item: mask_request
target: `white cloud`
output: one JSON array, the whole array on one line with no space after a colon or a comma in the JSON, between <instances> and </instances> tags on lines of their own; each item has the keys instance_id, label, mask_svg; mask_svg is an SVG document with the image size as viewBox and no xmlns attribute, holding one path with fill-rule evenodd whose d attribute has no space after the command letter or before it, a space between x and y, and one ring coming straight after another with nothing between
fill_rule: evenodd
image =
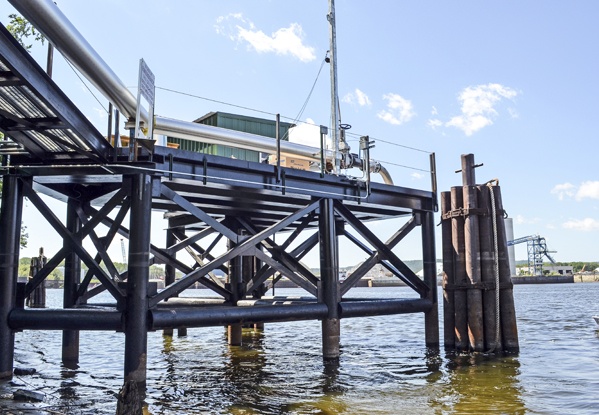
<instances>
[{"instance_id":1,"label":"white cloud","mask_svg":"<svg viewBox=\"0 0 599 415\"><path fill-rule=\"evenodd\" d=\"M357 105L362 107L365 106L370 106L372 105L371 101L367 95L362 91L360 89L356 88L354 92L351 92L345 95L342 100L344 102L353 105Z\"/></svg>"},{"instance_id":2,"label":"white cloud","mask_svg":"<svg viewBox=\"0 0 599 415\"><path fill-rule=\"evenodd\" d=\"M570 198L574 197L578 201L585 199L599 199L599 181L584 181L578 186L568 183L558 184L551 190L551 194L556 194L559 200L563 200L567 197Z\"/></svg>"},{"instance_id":3,"label":"white cloud","mask_svg":"<svg viewBox=\"0 0 599 415\"><path fill-rule=\"evenodd\" d=\"M514 90L500 84L491 84L473 86L467 87L459 94L458 99L461 103L461 115L452 118L445 125L461 129L468 137L485 127L493 124L493 118L497 117L498 113L495 107L504 99L514 99L519 94Z\"/></svg>"},{"instance_id":4,"label":"white cloud","mask_svg":"<svg viewBox=\"0 0 599 415\"><path fill-rule=\"evenodd\" d=\"M593 199L599 199L599 181L584 181L580 186L577 191L575 196L576 200L581 200L586 198Z\"/></svg>"},{"instance_id":5,"label":"white cloud","mask_svg":"<svg viewBox=\"0 0 599 415\"><path fill-rule=\"evenodd\" d=\"M571 220L562 224L563 228L587 232L591 231L595 231L599 230L599 221L595 219L591 218L586 218L579 220Z\"/></svg>"},{"instance_id":6,"label":"white cloud","mask_svg":"<svg viewBox=\"0 0 599 415\"><path fill-rule=\"evenodd\" d=\"M413 106L411 102L397 94L390 93L383 96L383 97L387 102L387 109L379 112L377 116L384 121L394 125L401 125L411 120L416 114L413 109Z\"/></svg>"},{"instance_id":7,"label":"white cloud","mask_svg":"<svg viewBox=\"0 0 599 415\"><path fill-rule=\"evenodd\" d=\"M90 112L86 117L92 124L96 124L98 122L106 119L107 117L107 113L105 109L100 108L96 107L92 107L91 111Z\"/></svg>"},{"instance_id":8,"label":"white cloud","mask_svg":"<svg viewBox=\"0 0 599 415\"><path fill-rule=\"evenodd\" d=\"M415 180L419 180L423 178L425 176L421 173L417 172L412 172L410 176Z\"/></svg>"},{"instance_id":9,"label":"white cloud","mask_svg":"<svg viewBox=\"0 0 599 415\"><path fill-rule=\"evenodd\" d=\"M107 118L107 114L106 110L102 108L94 107L93 110L96 114L99 119L103 119L102 120Z\"/></svg>"},{"instance_id":10,"label":"white cloud","mask_svg":"<svg viewBox=\"0 0 599 415\"><path fill-rule=\"evenodd\" d=\"M432 106L431 113L431 115L438 115L438 111L436 107L434 106Z\"/></svg>"},{"instance_id":11,"label":"white cloud","mask_svg":"<svg viewBox=\"0 0 599 415\"><path fill-rule=\"evenodd\" d=\"M564 184L559 184L555 186L554 187L551 191L551 194L556 194L559 200L564 200L565 196L570 197L574 196L576 186L570 183L562 183Z\"/></svg>"},{"instance_id":12,"label":"white cloud","mask_svg":"<svg viewBox=\"0 0 599 415\"><path fill-rule=\"evenodd\" d=\"M289 141L295 143L301 144L318 148L320 148L320 126L316 124L313 119L307 117L306 122L300 122L294 127L289 130Z\"/></svg>"},{"instance_id":13,"label":"white cloud","mask_svg":"<svg viewBox=\"0 0 599 415\"><path fill-rule=\"evenodd\" d=\"M215 28L217 33L228 37L232 40L245 43L259 53L275 53L279 55L289 55L298 59L303 62L308 62L313 61L316 57L314 48L304 44L304 32L300 24L292 23L288 27L279 29L270 35L265 34L262 30L257 29L252 22L244 18L241 13L237 13L217 18ZM237 22L233 25L231 21Z\"/></svg>"},{"instance_id":14,"label":"white cloud","mask_svg":"<svg viewBox=\"0 0 599 415\"><path fill-rule=\"evenodd\" d=\"M434 130L442 126L443 126L443 122L441 120L437 119L429 119L427 123L428 126Z\"/></svg>"},{"instance_id":15,"label":"white cloud","mask_svg":"<svg viewBox=\"0 0 599 415\"><path fill-rule=\"evenodd\" d=\"M515 218L513 218L515 224L535 224L540 222L540 219L538 218L527 218L522 215L516 215Z\"/></svg>"}]
</instances>

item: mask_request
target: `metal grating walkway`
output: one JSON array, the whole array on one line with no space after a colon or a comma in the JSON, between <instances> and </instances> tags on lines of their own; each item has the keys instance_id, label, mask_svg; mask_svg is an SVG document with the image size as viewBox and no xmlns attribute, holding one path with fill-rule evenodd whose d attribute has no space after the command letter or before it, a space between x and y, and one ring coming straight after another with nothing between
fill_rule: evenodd
<instances>
[{"instance_id":1,"label":"metal grating walkway","mask_svg":"<svg viewBox=\"0 0 599 415\"><path fill-rule=\"evenodd\" d=\"M33 162L77 161L82 159L102 162L107 160L112 147L106 140L31 57L1 24L0 27L0 130L13 141L5 140L0 146L0 154L13 155L29 154Z\"/></svg>"}]
</instances>

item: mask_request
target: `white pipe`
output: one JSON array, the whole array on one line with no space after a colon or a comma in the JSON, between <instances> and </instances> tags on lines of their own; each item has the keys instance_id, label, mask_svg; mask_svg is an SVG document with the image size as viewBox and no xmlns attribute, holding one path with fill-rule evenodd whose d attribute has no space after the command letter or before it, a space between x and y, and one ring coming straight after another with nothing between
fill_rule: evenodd
<instances>
[{"instance_id":1,"label":"white pipe","mask_svg":"<svg viewBox=\"0 0 599 415\"><path fill-rule=\"evenodd\" d=\"M137 100L121 80L60 10L51 0L8 0L12 5L30 22L100 91L128 118L136 117ZM270 153L276 152L276 141L267 137L214 127L201 124L160 117L154 117L154 133L215 144L221 144ZM302 157L320 162L320 149L289 142L281 141L281 153ZM384 169L379 169L386 184L393 184L388 172ZM147 111L143 110L141 116L144 121L148 121ZM327 151L326 157L331 159L334 155Z\"/></svg>"},{"instance_id":2,"label":"white pipe","mask_svg":"<svg viewBox=\"0 0 599 415\"><path fill-rule=\"evenodd\" d=\"M378 173L381 177L383 180L385 184L393 185L393 181L387 169L379 163L379 167L378 171L376 171L371 168L371 172Z\"/></svg>"},{"instance_id":3,"label":"white pipe","mask_svg":"<svg viewBox=\"0 0 599 415\"><path fill-rule=\"evenodd\" d=\"M513 245L508 246L508 256L511 276L515 276L516 274L515 248L514 244ZM511 242L514 238L513 218L505 218L506 240Z\"/></svg>"},{"instance_id":4,"label":"white pipe","mask_svg":"<svg viewBox=\"0 0 599 415\"><path fill-rule=\"evenodd\" d=\"M161 134L213 144L218 144L232 146L262 152L272 153L276 151L276 140L268 137L197 123L189 122L161 117L155 117L155 133ZM320 148L312 147L286 141L281 141L281 153L300 157L315 161L320 161ZM328 151L325 157L332 157L332 153Z\"/></svg>"}]
</instances>

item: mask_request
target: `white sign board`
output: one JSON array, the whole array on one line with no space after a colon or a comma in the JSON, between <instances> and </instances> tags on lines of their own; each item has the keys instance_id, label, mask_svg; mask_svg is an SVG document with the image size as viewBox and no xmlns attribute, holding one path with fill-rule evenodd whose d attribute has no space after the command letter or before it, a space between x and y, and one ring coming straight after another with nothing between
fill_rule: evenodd
<instances>
[{"instance_id":1,"label":"white sign board","mask_svg":"<svg viewBox=\"0 0 599 415\"><path fill-rule=\"evenodd\" d=\"M139 69L139 90L141 94L148 102L150 106L154 106L155 88L155 77L143 59L141 59Z\"/></svg>"},{"instance_id":2,"label":"white sign board","mask_svg":"<svg viewBox=\"0 0 599 415\"><path fill-rule=\"evenodd\" d=\"M130 141L130 161L137 161L137 150L136 139L152 139L153 135L154 102L155 100L155 77L143 59L140 58L138 83L137 106L134 139ZM147 137L140 127L141 121L141 111L142 105L141 100L142 96L146 100L149 106L148 111L148 117L146 130L147 132Z\"/></svg>"}]
</instances>

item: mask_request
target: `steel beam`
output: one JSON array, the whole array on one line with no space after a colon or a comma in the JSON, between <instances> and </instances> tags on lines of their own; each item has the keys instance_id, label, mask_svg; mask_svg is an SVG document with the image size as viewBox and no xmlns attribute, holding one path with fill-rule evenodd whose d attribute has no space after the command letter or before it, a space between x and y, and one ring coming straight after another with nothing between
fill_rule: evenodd
<instances>
[{"instance_id":1,"label":"steel beam","mask_svg":"<svg viewBox=\"0 0 599 415\"><path fill-rule=\"evenodd\" d=\"M255 250L254 246L270 236L313 211L318 207L318 203L314 202L292 214L274 225L247 239L213 261L201 267L197 268L188 274L182 279L161 291L151 299L150 306L152 307L160 301L170 297L179 293L195 283L207 273L219 267L223 264L236 256L241 255L250 250ZM234 231L232 237L236 238ZM219 229L222 224L218 223ZM227 233L231 233L230 229Z\"/></svg>"},{"instance_id":2,"label":"steel beam","mask_svg":"<svg viewBox=\"0 0 599 415\"><path fill-rule=\"evenodd\" d=\"M357 219L348 208L344 206L341 202L335 201L335 211L346 221L363 237L380 252L382 258L386 260L404 276L419 294L423 295L429 289L402 261L381 241L368 228L365 224Z\"/></svg>"},{"instance_id":3,"label":"steel beam","mask_svg":"<svg viewBox=\"0 0 599 415\"><path fill-rule=\"evenodd\" d=\"M363 262L345 281L341 283L341 296L345 295L372 267L381 261L381 257L378 251L375 252L369 251L370 257ZM420 223L416 220L416 216L412 216L412 218L405 224L390 238L384 244L391 250ZM349 232L344 232L344 236L350 236Z\"/></svg>"},{"instance_id":4,"label":"steel beam","mask_svg":"<svg viewBox=\"0 0 599 415\"><path fill-rule=\"evenodd\" d=\"M150 326L152 330L158 330L170 327L203 327L262 322L277 322L320 319L326 316L329 311L324 303L310 303L312 304L294 305L250 306L222 306L198 308L164 309L154 309L150 311Z\"/></svg>"},{"instance_id":5,"label":"steel beam","mask_svg":"<svg viewBox=\"0 0 599 415\"><path fill-rule=\"evenodd\" d=\"M8 316L15 306L18 273L22 207L23 197L21 180L17 177L12 175L6 175L3 180L2 203L0 213L0 266L0 379L11 378L13 369L14 349L14 332L8 324Z\"/></svg>"},{"instance_id":6,"label":"steel beam","mask_svg":"<svg viewBox=\"0 0 599 415\"><path fill-rule=\"evenodd\" d=\"M299 262L312 248L317 245L318 241L318 233L314 233L314 234L289 253L291 257L295 258L295 260ZM277 269L266 265L261 268L255 275L253 279L248 284L247 292L251 292L256 285L257 286L263 283L277 272Z\"/></svg>"},{"instance_id":7,"label":"steel beam","mask_svg":"<svg viewBox=\"0 0 599 415\"><path fill-rule=\"evenodd\" d=\"M77 292L81 277L81 261L74 251L70 250L65 259L63 301L64 310L74 307L78 303ZM65 366L70 367L76 367L79 360L79 332L74 330L65 330L62 334L62 361ZM77 209L80 202L70 198L67 203L66 222L66 228L72 234L80 234L82 223L77 213ZM64 248L68 250L70 248L65 241Z\"/></svg>"},{"instance_id":8,"label":"steel beam","mask_svg":"<svg viewBox=\"0 0 599 415\"><path fill-rule=\"evenodd\" d=\"M425 312L425 342L427 347L432 348L439 348L439 330L438 309L437 286L437 272L435 246L435 229L434 216L433 212L421 212L421 223L424 282L428 288L427 292L420 296L431 302L431 308Z\"/></svg>"},{"instance_id":9,"label":"steel beam","mask_svg":"<svg viewBox=\"0 0 599 415\"><path fill-rule=\"evenodd\" d=\"M98 264L80 244L79 239L87 236L102 219L103 216L112 211L113 207L112 203L119 203L124 195L120 191L111 199L111 203L106 204L98 213L98 215L88 222L81 230L81 235L73 235L67 230L51 209L46 205L32 188L30 184L26 184L23 188L25 194L62 238L68 244L69 248L76 252L80 259L82 259L90 269L93 269L97 277L110 292L116 300L122 299L122 293L116 285ZM28 283L27 294L32 288ZM64 248L60 251L66 256ZM30 284L33 285L37 278ZM42 277L45 278L47 274Z\"/></svg>"},{"instance_id":10,"label":"steel beam","mask_svg":"<svg viewBox=\"0 0 599 415\"><path fill-rule=\"evenodd\" d=\"M339 305L340 299L338 249L337 238L335 223L335 212L333 199L324 198L319 200L319 236L320 258L320 272L321 274L319 292L319 300L328 306L328 314L322 321L322 329L323 357L326 363L330 361L334 362L338 360L340 353L340 326Z\"/></svg>"},{"instance_id":11,"label":"steel beam","mask_svg":"<svg viewBox=\"0 0 599 415\"><path fill-rule=\"evenodd\" d=\"M14 309L8 317L8 323L13 330L52 330L75 331L83 330L90 331L123 331L123 314L118 311L111 311L71 308L69 309Z\"/></svg>"},{"instance_id":12,"label":"steel beam","mask_svg":"<svg viewBox=\"0 0 599 415\"><path fill-rule=\"evenodd\" d=\"M135 174L127 178L132 182L131 190L132 199L130 221L131 233L129 243L128 272L125 315L125 354L124 375L125 381L135 381L144 392L145 390L147 363L147 329L149 266L150 253L151 201L152 177L146 174Z\"/></svg>"},{"instance_id":13,"label":"steel beam","mask_svg":"<svg viewBox=\"0 0 599 415\"><path fill-rule=\"evenodd\" d=\"M105 237L105 247L108 247L116 235L119 227L122 223L130 208L131 203L131 199L129 196L124 199L120 208ZM77 296L84 302L96 295L105 290L105 288L101 285L92 290L87 289L93 277L94 273L89 270L83 281L79 286ZM119 275L119 279L122 280L126 279L127 272L126 270L123 274ZM99 252L94 259L95 262L99 262L101 258Z\"/></svg>"},{"instance_id":14,"label":"steel beam","mask_svg":"<svg viewBox=\"0 0 599 415\"><path fill-rule=\"evenodd\" d=\"M19 44L3 25L0 29L0 55L13 74L19 77L35 96L53 110L61 121L78 133L80 139L85 139L86 144L92 149L91 155L95 155L107 162L111 147L101 134L95 129L91 123L72 102L68 99L64 93L25 50ZM8 134L18 140L23 134ZM40 154L51 158L51 154Z\"/></svg>"},{"instance_id":15,"label":"steel beam","mask_svg":"<svg viewBox=\"0 0 599 415\"><path fill-rule=\"evenodd\" d=\"M232 293L231 299L231 303L233 306L237 306L237 302L243 297L244 293L242 290L243 282L242 256L235 256L229 260L227 282ZM238 323L227 325L228 339L228 344L231 346L241 346L242 342L242 325ZM243 237L241 234L242 230L235 227L234 231L239 237L235 240L228 239L227 243L228 249L231 250L236 246L237 240Z\"/></svg>"},{"instance_id":16,"label":"steel beam","mask_svg":"<svg viewBox=\"0 0 599 415\"><path fill-rule=\"evenodd\" d=\"M316 286L318 280L311 271L293 257L286 252L284 247L277 245L272 239L267 238L261 242L262 247L269 252L273 258L289 269L295 274L301 275L303 278ZM238 220L242 226L252 234L255 235L257 232L255 227L245 218L238 218Z\"/></svg>"},{"instance_id":17,"label":"steel beam","mask_svg":"<svg viewBox=\"0 0 599 415\"><path fill-rule=\"evenodd\" d=\"M370 316L402 314L423 312L429 313L436 306L428 299L385 299L383 300L345 301L340 302L340 314L341 318L363 317Z\"/></svg>"},{"instance_id":18,"label":"steel beam","mask_svg":"<svg viewBox=\"0 0 599 415\"><path fill-rule=\"evenodd\" d=\"M180 180L191 179L196 182L205 178L210 186L221 185L225 187L232 186L246 192L251 191L263 200L285 193L291 200L298 199L303 195L345 200L358 210L376 206L391 209L398 214L410 214L412 210L434 210L433 195L430 191L394 186L373 182L371 184L371 193L366 200L362 201L363 193L362 182L330 175L321 178L319 174L295 169L285 169L285 184L277 184L274 166L254 162L249 169L248 162L186 151L176 151L162 147L155 147L156 168L168 172L172 171L173 177ZM169 166L169 154L174 154L174 164ZM206 166L204 170L198 168L206 159Z\"/></svg>"}]
</instances>

